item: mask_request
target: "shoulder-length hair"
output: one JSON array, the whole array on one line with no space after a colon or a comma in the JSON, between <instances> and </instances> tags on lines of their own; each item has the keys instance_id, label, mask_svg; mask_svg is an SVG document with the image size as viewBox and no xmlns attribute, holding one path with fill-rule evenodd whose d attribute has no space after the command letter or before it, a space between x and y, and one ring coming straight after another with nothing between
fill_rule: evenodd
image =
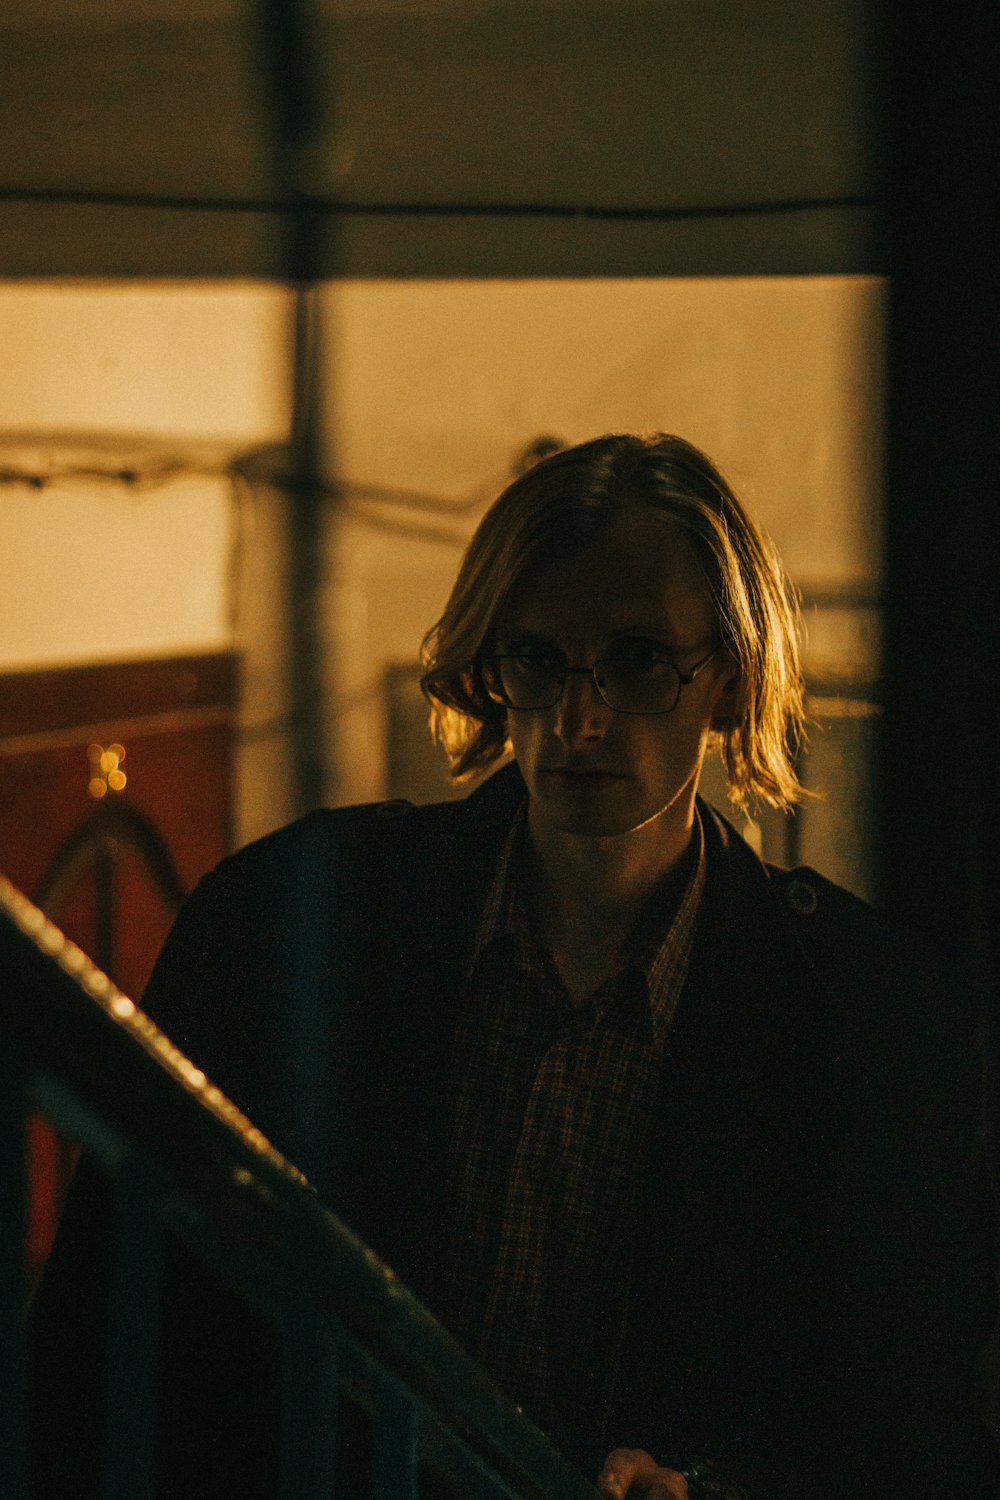
<instances>
[{"instance_id":1,"label":"shoulder-length hair","mask_svg":"<svg viewBox=\"0 0 1000 1500\"><path fill-rule=\"evenodd\" d=\"M701 566L717 616L719 638L740 673L731 718L718 731L731 797L741 807L758 800L786 809L803 796L794 763L804 737L804 692L799 659L797 603L774 548L714 464L697 448L674 435L610 434L555 453L516 478L487 511L470 542L442 616L424 637L422 689L430 704L432 731L447 752L455 780L489 768L509 749L506 710L487 695L479 664L491 648L494 622L515 585L539 563L581 550L625 511L644 506L670 517L686 531Z\"/></svg>"}]
</instances>

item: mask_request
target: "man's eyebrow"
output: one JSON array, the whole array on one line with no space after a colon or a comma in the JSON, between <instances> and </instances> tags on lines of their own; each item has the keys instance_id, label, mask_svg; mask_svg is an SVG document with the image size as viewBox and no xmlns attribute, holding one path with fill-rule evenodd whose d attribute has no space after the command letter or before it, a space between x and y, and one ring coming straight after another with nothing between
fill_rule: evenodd
<instances>
[{"instance_id":1,"label":"man's eyebrow","mask_svg":"<svg viewBox=\"0 0 1000 1500\"><path fill-rule=\"evenodd\" d=\"M683 652L684 648L664 629L652 627L647 624L625 626L609 632L605 639L609 648L624 641L647 641L660 647L667 653L672 655Z\"/></svg>"},{"instance_id":2,"label":"man's eyebrow","mask_svg":"<svg viewBox=\"0 0 1000 1500\"><path fill-rule=\"evenodd\" d=\"M606 638L612 640L639 638L644 639L652 639L667 643L669 632L661 626L653 626L648 623L630 623L609 631Z\"/></svg>"},{"instance_id":3,"label":"man's eyebrow","mask_svg":"<svg viewBox=\"0 0 1000 1500\"><path fill-rule=\"evenodd\" d=\"M627 624L609 631L604 638L608 646L627 640L648 640L669 650L683 650L662 627L655 627L647 624ZM559 646L557 638L543 630L529 626L511 626L498 629L495 633L495 640L506 642L527 642Z\"/></svg>"},{"instance_id":4,"label":"man's eyebrow","mask_svg":"<svg viewBox=\"0 0 1000 1500\"><path fill-rule=\"evenodd\" d=\"M526 642L550 645L556 645L555 639L541 631L527 627L522 628L514 627L502 628L496 632L496 641L501 642Z\"/></svg>"}]
</instances>

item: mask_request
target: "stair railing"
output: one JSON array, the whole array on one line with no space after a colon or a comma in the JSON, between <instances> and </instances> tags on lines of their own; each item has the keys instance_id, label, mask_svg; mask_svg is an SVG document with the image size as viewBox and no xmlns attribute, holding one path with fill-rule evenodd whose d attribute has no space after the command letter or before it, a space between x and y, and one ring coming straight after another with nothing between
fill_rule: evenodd
<instances>
[{"instance_id":1,"label":"stair railing","mask_svg":"<svg viewBox=\"0 0 1000 1500\"><path fill-rule=\"evenodd\" d=\"M108 1383L102 1496L132 1500L154 1493L157 1313L162 1236L176 1234L219 1276L281 1328L284 1400L278 1413L278 1500L329 1500L336 1495L336 1407L341 1392L368 1413L374 1436L372 1490L377 1500L418 1500L418 1474L429 1473L462 1500L594 1500L595 1491L508 1399L425 1308L319 1199L303 1177L126 996L27 899L0 876L0 1181L0 1391L0 1495L16 1500L27 1495L25 1350L23 1332L24 1119L37 1110L112 1176L115 1196Z\"/></svg>"}]
</instances>

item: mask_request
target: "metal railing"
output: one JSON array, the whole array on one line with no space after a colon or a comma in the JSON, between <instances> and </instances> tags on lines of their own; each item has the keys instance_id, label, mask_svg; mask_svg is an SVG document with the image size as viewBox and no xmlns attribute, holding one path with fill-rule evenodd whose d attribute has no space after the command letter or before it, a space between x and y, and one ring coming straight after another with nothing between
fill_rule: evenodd
<instances>
[{"instance_id":1,"label":"metal railing","mask_svg":"<svg viewBox=\"0 0 1000 1500\"><path fill-rule=\"evenodd\" d=\"M318 1198L304 1178L165 1036L44 915L0 876L0 1169L5 1186L0 1211L0 1495L15 1500L27 1494L23 1308L24 1118L38 1110L113 1177L116 1208L112 1257L109 1362L103 1454L102 1497L133 1500L154 1493L157 1316L163 1236L173 1234L280 1330L283 1398L279 1412L277 1500L330 1500L337 1495L335 1407L342 1393L369 1415L374 1436L372 1490L376 1500L417 1500L419 1474L430 1473L454 1496L486 1500L544 1496L551 1500L593 1500L595 1492L396 1278Z\"/></svg>"}]
</instances>

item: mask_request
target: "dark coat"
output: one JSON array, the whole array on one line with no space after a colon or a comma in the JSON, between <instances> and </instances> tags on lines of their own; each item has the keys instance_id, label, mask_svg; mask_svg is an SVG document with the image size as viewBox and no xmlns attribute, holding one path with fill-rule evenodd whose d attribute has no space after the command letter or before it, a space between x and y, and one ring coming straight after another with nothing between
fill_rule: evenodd
<instances>
[{"instance_id":1,"label":"dark coat","mask_svg":"<svg viewBox=\"0 0 1000 1500\"><path fill-rule=\"evenodd\" d=\"M696 1454L730 1458L754 1497L831 1495L906 1500L1000 1495L991 1447L976 1430L969 1401L974 1357L992 1317L991 1220L978 1156L976 1082L970 1011L952 985L893 941L872 909L811 871L781 872L763 864L725 822L702 804L708 865L692 965L668 1047L638 1225L629 1318L609 1433L613 1445L646 1447L663 1463ZM446 1208L447 1068L452 1025L478 916L524 783L513 768L495 775L466 801L419 809L397 803L314 813L224 862L187 902L147 990L147 1005L163 1027L308 1175L321 1193L432 1308L440 1307ZM563 1407L573 1410L572 1372L564 1372Z\"/></svg>"}]
</instances>

